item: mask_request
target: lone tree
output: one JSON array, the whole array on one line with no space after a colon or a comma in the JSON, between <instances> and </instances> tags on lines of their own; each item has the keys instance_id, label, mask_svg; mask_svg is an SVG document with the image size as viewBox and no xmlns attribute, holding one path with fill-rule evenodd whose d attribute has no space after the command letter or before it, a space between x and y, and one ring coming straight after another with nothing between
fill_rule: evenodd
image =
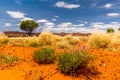
<instances>
[{"instance_id":1,"label":"lone tree","mask_svg":"<svg viewBox=\"0 0 120 80\"><path fill-rule=\"evenodd\" d=\"M112 28L108 28L107 31L107 33L113 33L114 31L114 29Z\"/></svg>"},{"instance_id":2,"label":"lone tree","mask_svg":"<svg viewBox=\"0 0 120 80\"><path fill-rule=\"evenodd\" d=\"M30 20L24 20L26 21L21 21L20 25L20 29L24 31L27 31L28 35L30 36L33 31L39 27L38 23L34 22L36 21Z\"/></svg>"},{"instance_id":3,"label":"lone tree","mask_svg":"<svg viewBox=\"0 0 120 80\"><path fill-rule=\"evenodd\" d=\"M120 31L120 28L118 28L118 31Z\"/></svg>"}]
</instances>

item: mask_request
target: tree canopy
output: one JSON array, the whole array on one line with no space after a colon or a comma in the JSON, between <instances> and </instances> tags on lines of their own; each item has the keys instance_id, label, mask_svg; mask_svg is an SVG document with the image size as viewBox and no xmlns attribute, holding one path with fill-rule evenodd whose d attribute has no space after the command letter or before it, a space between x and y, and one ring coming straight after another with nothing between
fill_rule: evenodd
<instances>
[{"instance_id":1,"label":"tree canopy","mask_svg":"<svg viewBox=\"0 0 120 80\"><path fill-rule=\"evenodd\" d=\"M26 21L21 21L20 25L20 29L24 31L28 31L27 32L29 35L30 36L33 31L39 27L39 24L33 20L24 20Z\"/></svg>"}]
</instances>

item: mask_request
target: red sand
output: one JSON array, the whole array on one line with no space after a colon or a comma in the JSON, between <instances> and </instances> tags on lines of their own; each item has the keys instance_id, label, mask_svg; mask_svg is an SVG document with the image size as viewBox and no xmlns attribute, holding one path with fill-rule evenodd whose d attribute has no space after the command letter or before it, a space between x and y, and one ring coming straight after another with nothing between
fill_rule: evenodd
<instances>
[{"instance_id":1,"label":"red sand","mask_svg":"<svg viewBox=\"0 0 120 80\"><path fill-rule=\"evenodd\" d=\"M11 55L16 55L22 59L19 63L12 67L8 68L7 68L0 70L0 80L44 80L42 79L47 80L120 80L120 54L119 50L114 51L116 52L111 52L107 50L102 49L98 50L96 49L92 49L88 50L88 52L96 57L94 61L95 64L98 69L98 73L99 72L101 73L97 75L92 77L91 75L91 79L89 79L84 75L79 75L78 77L74 77L62 74L57 68L57 66L56 64L52 64L40 65L34 62L32 56L34 52L35 48L25 47L18 47L12 46L14 47L6 46L0 46L0 52Z\"/></svg>"}]
</instances>

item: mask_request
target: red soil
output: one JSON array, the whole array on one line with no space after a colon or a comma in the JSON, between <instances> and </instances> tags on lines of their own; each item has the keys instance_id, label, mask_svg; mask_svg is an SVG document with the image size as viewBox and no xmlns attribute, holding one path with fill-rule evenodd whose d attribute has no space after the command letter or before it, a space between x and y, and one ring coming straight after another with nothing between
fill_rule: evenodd
<instances>
[{"instance_id":1,"label":"red soil","mask_svg":"<svg viewBox=\"0 0 120 80\"><path fill-rule=\"evenodd\" d=\"M120 80L120 54L119 50L114 51L116 52L111 52L107 50L100 49L100 50L93 49L89 49L88 52L93 55L96 56L94 61L93 61L95 65L98 70L99 74L91 76L89 78L84 75L79 75L76 77L74 77L62 74L57 68L57 66L56 64L52 64L40 65L34 62L32 56L34 52L35 49L36 51L36 48L24 47L14 47L4 46L0 46L0 52L11 55L16 55L22 59L19 63L12 67L7 68L3 69L0 70L0 80L43 80L44 77L44 80Z\"/></svg>"}]
</instances>

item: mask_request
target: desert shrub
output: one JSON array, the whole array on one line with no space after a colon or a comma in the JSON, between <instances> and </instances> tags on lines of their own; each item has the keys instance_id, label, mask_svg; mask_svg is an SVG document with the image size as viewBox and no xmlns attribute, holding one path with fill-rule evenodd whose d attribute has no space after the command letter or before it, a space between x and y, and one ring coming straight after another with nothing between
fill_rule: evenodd
<instances>
[{"instance_id":1,"label":"desert shrub","mask_svg":"<svg viewBox=\"0 0 120 80\"><path fill-rule=\"evenodd\" d=\"M89 39L89 37L84 36L80 36L79 39L80 42L84 42L83 43L88 41Z\"/></svg>"},{"instance_id":2,"label":"desert shrub","mask_svg":"<svg viewBox=\"0 0 120 80\"><path fill-rule=\"evenodd\" d=\"M8 37L3 33L0 33L0 43L3 45L8 43L9 41Z\"/></svg>"},{"instance_id":3,"label":"desert shrub","mask_svg":"<svg viewBox=\"0 0 120 80\"><path fill-rule=\"evenodd\" d=\"M109 34L101 33L95 33L90 37L89 41L89 45L90 43L91 47L100 48L104 48L108 47L108 46L111 42L111 38Z\"/></svg>"},{"instance_id":4,"label":"desert shrub","mask_svg":"<svg viewBox=\"0 0 120 80\"><path fill-rule=\"evenodd\" d=\"M68 41L70 45L74 45L78 44L79 40L78 38L71 35L65 35L64 38L64 40Z\"/></svg>"},{"instance_id":5,"label":"desert shrub","mask_svg":"<svg viewBox=\"0 0 120 80\"><path fill-rule=\"evenodd\" d=\"M120 32L118 32L120 31L116 32L112 34L111 35L111 39L112 37L111 42L112 46L117 46L115 47L120 46Z\"/></svg>"},{"instance_id":6,"label":"desert shrub","mask_svg":"<svg viewBox=\"0 0 120 80\"><path fill-rule=\"evenodd\" d=\"M62 72L66 74L72 74L76 73L77 69L78 70L83 66L89 62L89 61L92 57L85 52L84 51L80 51L77 53L72 52L74 53L62 53L59 57L58 63L58 67L61 71Z\"/></svg>"},{"instance_id":7,"label":"desert shrub","mask_svg":"<svg viewBox=\"0 0 120 80\"><path fill-rule=\"evenodd\" d=\"M56 41L60 41L64 38L58 35L54 35L55 42Z\"/></svg>"},{"instance_id":8,"label":"desert shrub","mask_svg":"<svg viewBox=\"0 0 120 80\"><path fill-rule=\"evenodd\" d=\"M70 46L69 42L64 40L60 40L62 41L57 42L58 47L62 49L67 48L71 47Z\"/></svg>"},{"instance_id":9,"label":"desert shrub","mask_svg":"<svg viewBox=\"0 0 120 80\"><path fill-rule=\"evenodd\" d=\"M46 63L45 64L53 62L55 57L54 50L49 48L43 48L40 50L36 50L34 53L33 57L35 61L36 62L40 64L42 63Z\"/></svg>"},{"instance_id":10,"label":"desert shrub","mask_svg":"<svg viewBox=\"0 0 120 80\"><path fill-rule=\"evenodd\" d=\"M41 46L46 45L52 45L50 44L54 43L54 38L52 33L48 32L42 32L39 36L38 41Z\"/></svg>"},{"instance_id":11,"label":"desert shrub","mask_svg":"<svg viewBox=\"0 0 120 80\"><path fill-rule=\"evenodd\" d=\"M107 33L113 33L114 31L114 29L112 28L108 28L107 31Z\"/></svg>"},{"instance_id":12,"label":"desert shrub","mask_svg":"<svg viewBox=\"0 0 120 80\"><path fill-rule=\"evenodd\" d=\"M34 41L30 42L29 46L34 47L38 47L39 46L38 42Z\"/></svg>"},{"instance_id":13,"label":"desert shrub","mask_svg":"<svg viewBox=\"0 0 120 80\"><path fill-rule=\"evenodd\" d=\"M0 53L0 67L5 67L13 65L17 64L15 63L17 62L21 59L20 58L16 56L11 56Z\"/></svg>"}]
</instances>

